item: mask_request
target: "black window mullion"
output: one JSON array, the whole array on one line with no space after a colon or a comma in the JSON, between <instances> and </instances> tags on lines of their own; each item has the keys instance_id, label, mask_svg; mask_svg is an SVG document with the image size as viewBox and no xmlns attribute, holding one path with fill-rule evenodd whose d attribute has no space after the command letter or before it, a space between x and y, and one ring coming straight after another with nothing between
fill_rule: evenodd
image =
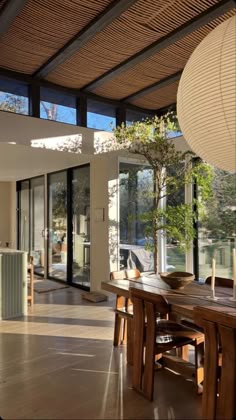
<instances>
[{"instance_id":1,"label":"black window mullion","mask_svg":"<svg viewBox=\"0 0 236 420\"><path fill-rule=\"evenodd\" d=\"M120 126L123 122L126 126L126 110L124 106L121 106L116 109L116 126Z\"/></svg>"},{"instance_id":2,"label":"black window mullion","mask_svg":"<svg viewBox=\"0 0 236 420\"><path fill-rule=\"evenodd\" d=\"M77 111L77 125L84 127L87 127L87 98L85 95L81 94L80 97L77 97L77 107L76 105Z\"/></svg>"},{"instance_id":3,"label":"black window mullion","mask_svg":"<svg viewBox=\"0 0 236 420\"><path fill-rule=\"evenodd\" d=\"M73 206L72 187L73 169L68 169L67 174L67 280L68 284L72 284L72 280L73 270L72 266L73 262L73 245L72 241L73 219Z\"/></svg>"},{"instance_id":4,"label":"black window mullion","mask_svg":"<svg viewBox=\"0 0 236 420\"><path fill-rule=\"evenodd\" d=\"M30 85L29 92L29 110L30 116L40 118L40 85L37 83L33 83Z\"/></svg>"},{"instance_id":5,"label":"black window mullion","mask_svg":"<svg viewBox=\"0 0 236 420\"><path fill-rule=\"evenodd\" d=\"M195 280L199 281L199 221L197 216L197 220L193 222L193 226L195 231L195 237L193 240L193 268L195 276ZM193 199L197 201L198 199L198 186L196 182L196 180L193 185ZM194 208L195 212L196 210L196 204L193 204ZM193 166L194 164L194 159L193 161Z\"/></svg>"},{"instance_id":6,"label":"black window mullion","mask_svg":"<svg viewBox=\"0 0 236 420\"><path fill-rule=\"evenodd\" d=\"M20 207L20 203L21 185L21 181L17 181L16 185L17 197L17 206L16 213L17 231L17 248L19 251L20 247L20 238L21 234L20 217L21 211Z\"/></svg>"}]
</instances>

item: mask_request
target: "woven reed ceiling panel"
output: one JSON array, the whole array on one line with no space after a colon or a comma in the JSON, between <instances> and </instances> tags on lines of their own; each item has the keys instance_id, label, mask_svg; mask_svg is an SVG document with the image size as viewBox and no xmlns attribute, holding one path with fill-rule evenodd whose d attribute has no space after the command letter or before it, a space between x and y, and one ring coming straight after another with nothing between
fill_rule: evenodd
<instances>
[{"instance_id":1,"label":"woven reed ceiling panel","mask_svg":"<svg viewBox=\"0 0 236 420\"><path fill-rule=\"evenodd\" d=\"M175 82L164 88L162 88L155 92L150 93L150 94L145 96L145 97L135 100L129 102L131 103L138 106L144 107L147 109L160 109L165 107L176 102L176 97L177 93L178 85L179 82Z\"/></svg>"},{"instance_id":2,"label":"woven reed ceiling panel","mask_svg":"<svg viewBox=\"0 0 236 420\"><path fill-rule=\"evenodd\" d=\"M80 88L84 86L141 50L174 30L210 7L216 4L218 0L140 0L131 7L102 31L93 38L88 44L48 75L47 80L67 87Z\"/></svg>"},{"instance_id":3,"label":"woven reed ceiling panel","mask_svg":"<svg viewBox=\"0 0 236 420\"><path fill-rule=\"evenodd\" d=\"M29 74L33 73L62 47L76 34L82 29L94 18L106 8L113 0L30 0L17 17L7 32L0 40L0 66L13 70Z\"/></svg>"},{"instance_id":4,"label":"woven reed ceiling panel","mask_svg":"<svg viewBox=\"0 0 236 420\"><path fill-rule=\"evenodd\" d=\"M183 69L189 57L195 48L210 31L224 20L235 13L232 11L219 18L216 19L209 24L194 32L180 40L129 70L122 73L118 76L94 90L93 92L99 95L106 97L118 99L122 99L171 75ZM140 106L144 106L144 101L140 98Z\"/></svg>"}]
</instances>

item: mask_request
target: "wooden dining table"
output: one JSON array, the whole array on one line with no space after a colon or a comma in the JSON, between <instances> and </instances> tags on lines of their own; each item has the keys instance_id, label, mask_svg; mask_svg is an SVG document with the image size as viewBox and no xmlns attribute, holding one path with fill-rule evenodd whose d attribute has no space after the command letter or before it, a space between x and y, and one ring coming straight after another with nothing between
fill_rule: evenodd
<instances>
[{"instance_id":1,"label":"wooden dining table","mask_svg":"<svg viewBox=\"0 0 236 420\"><path fill-rule=\"evenodd\" d=\"M142 276L138 279L122 280L114 280L107 282L102 282L102 289L118 296L129 298L131 297L130 288L136 288L159 295L161 295L165 297L170 306L170 318L178 320L183 319L192 320L198 323L204 330L206 323L199 321L199 312L203 311L217 314L221 314L225 317L236 319L236 302L231 299L234 289L222 287L215 287L215 293L216 299L213 299L210 285L193 282L182 289L172 289L158 276L150 275L148 276ZM207 389L203 386L203 409L202 418L211 418L212 413L216 413L217 397L217 391L212 389ZM236 395L230 395L236 392L236 361L233 367L234 371L231 377L229 387L227 387L227 376L224 380L224 387L230 388L227 391L232 401L236 400ZM205 352L208 356L208 361L212 359L216 360L216 351L211 345L210 340L206 340L205 345ZM236 355L236 332L233 340L230 344L234 343L234 347L232 353ZM215 395L210 398L208 392L215 392ZM204 367L204 373L209 372L209 367ZM129 354L133 351L127 348L127 353ZM210 383L210 378L205 382ZM215 406L213 407L212 401L214 401ZM231 411L234 412L234 406ZM132 363L132 355L130 360ZM126 361L129 362L129 357Z\"/></svg>"}]
</instances>

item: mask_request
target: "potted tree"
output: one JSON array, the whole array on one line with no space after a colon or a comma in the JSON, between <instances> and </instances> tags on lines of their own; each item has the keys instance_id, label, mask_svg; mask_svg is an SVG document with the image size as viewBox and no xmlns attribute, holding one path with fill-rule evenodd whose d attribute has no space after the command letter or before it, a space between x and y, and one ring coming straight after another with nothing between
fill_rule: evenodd
<instances>
[{"instance_id":1,"label":"potted tree","mask_svg":"<svg viewBox=\"0 0 236 420\"><path fill-rule=\"evenodd\" d=\"M194 223L197 219L198 212L203 210L203 203L209 196L211 192L212 170L210 166L198 159L193 165L191 158L193 154L189 152L178 151L168 134L170 130L174 130L176 126L173 116L173 113L169 112L163 116L146 119L141 122L136 122L128 126L122 125L113 130L115 140L114 147L120 149L125 149L130 153L143 157L148 163L153 172L153 189L152 193L153 205L152 209L141 214L140 219L146 224L146 237L149 239L147 244L148 248L153 250L154 254L154 271L158 274L158 232L170 238L183 249L189 248L195 235ZM192 203L188 204L184 203L180 204L162 206L163 200L167 198L179 193L184 186L196 182L201 193L201 201L194 199Z\"/></svg>"}]
</instances>

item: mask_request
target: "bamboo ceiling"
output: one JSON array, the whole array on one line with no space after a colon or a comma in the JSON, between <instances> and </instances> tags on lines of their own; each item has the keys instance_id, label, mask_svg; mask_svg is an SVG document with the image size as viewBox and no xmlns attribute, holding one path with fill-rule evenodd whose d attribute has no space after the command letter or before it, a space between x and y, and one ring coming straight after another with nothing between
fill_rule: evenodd
<instances>
[{"instance_id":1,"label":"bamboo ceiling","mask_svg":"<svg viewBox=\"0 0 236 420\"><path fill-rule=\"evenodd\" d=\"M138 0L57 0L0 0L0 21L7 18L9 25L4 33L0 33L0 67L37 78L41 78L58 85L78 90L88 91L105 98L128 102L140 107L155 110L165 107L175 102L178 83L178 78L171 80L172 76L182 71L190 55L202 39L215 27L224 20L236 13L231 0ZM193 23L198 17L226 4L228 9L218 13L217 18L213 13L208 22L197 27ZM173 42L153 53L149 53L150 46L160 43L167 38L173 35ZM17 16L11 15L6 6L13 6L18 2ZM182 29L184 24L193 29L179 38L178 31ZM157 84L170 77L170 82L162 86ZM136 93L145 88L145 90L135 98ZM141 53L142 57L135 61ZM153 85L152 91L147 90ZM18 9L22 2L22 9Z\"/></svg>"}]
</instances>

